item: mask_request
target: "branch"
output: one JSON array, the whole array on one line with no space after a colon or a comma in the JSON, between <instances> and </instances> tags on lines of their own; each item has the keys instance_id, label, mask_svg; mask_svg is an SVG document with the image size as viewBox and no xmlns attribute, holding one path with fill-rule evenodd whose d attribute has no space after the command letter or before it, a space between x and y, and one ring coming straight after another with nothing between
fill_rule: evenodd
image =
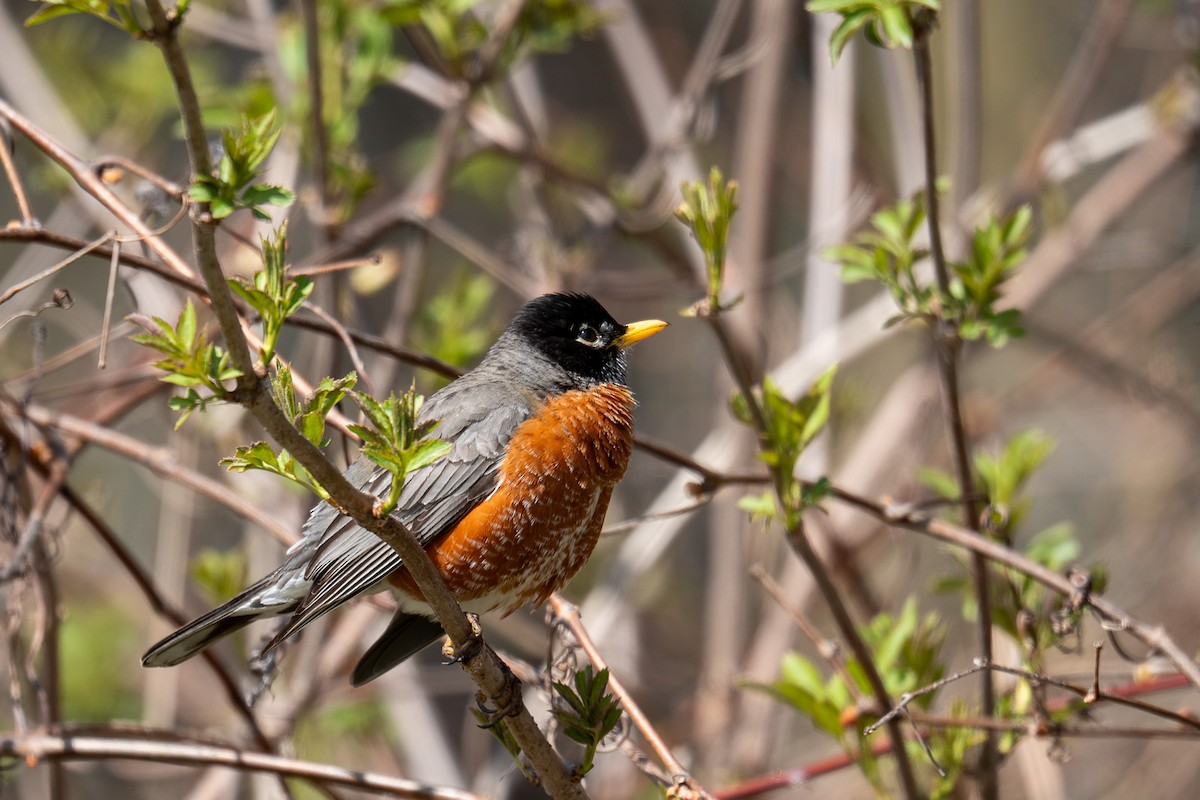
<instances>
[{"instance_id":1,"label":"branch","mask_svg":"<svg viewBox=\"0 0 1200 800\"><path fill-rule=\"evenodd\" d=\"M792 551L803 561L831 612L840 633L862 668L876 702L883 708L890 708L892 704L889 694L870 652L828 571L813 547L801 523L785 529L785 538ZM719 311L701 302L695 307L699 315L716 333L728 366L748 407L761 444L767 441L768 427L762 410L753 393L748 372L739 365ZM904 730L897 721L891 721L887 732L895 745L893 752L907 798L919 798L921 794L904 744ZM781 497L779 503L786 506L787 501Z\"/></svg>"},{"instance_id":2,"label":"branch","mask_svg":"<svg viewBox=\"0 0 1200 800\"><path fill-rule=\"evenodd\" d=\"M930 322L937 358L947 428L962 505L964 522L968 528L978 525L979 513L974 497L975 487L962 415L958 369L958 359L962 344L956 322L944 318L940 313ZM942 243L934 123L932 63L930 48L930 36L937 17L932 13L918 13L913 48L921 97L925 193L931 257L940 294L944 297L950 297L950 278ZM978 612L978 645L981 656L991 662L993 653L991 596L987 564L982 556L975 554L972 559L972 575ZM994 732L986 731L979 759L979 779L983 800L998 800L997 770L999 757ZM990 673L983 673L981 683L981 706L984 717L993 717L996 708L995 689Z\"/></svg>"},{"instance_id":3,"label":"branch","mask_svg":"<svg viewBox=\"0 0 1200 800\"><path fill-rule=\"evenodd\" d=\"M257 372L217 255L214 236L216 223L202 206L193 209L193 237L196 259L234 367L241 371L234 394L236 400L250 411L278 444L288 450L329 494L337 509L395 549L448 635L455 655L495 707L509 709L512 715L506 724L537 772L545 791L556 797L585 797L582 787L548 743L524 705L518 683L464 613L417 539L395 516L381 514L379 499L358 490L309 440L296 430L274 403L261 373ZM174 25L159 0L148 0L147 8L154 23L156 39L175 82L194 174L208 174L211 170L200 115L200 108ZM509 3L500 16L512 23L522 3ZM509 29L499 24L490 36L505 37Z\"/></svg>"},{"instance_id":4,"label":"branch","mask_svg":"<svg viewBox=\"0 0 1200 800\"><path fill-rule=\"evenodd\" d=\"M969 529L926 516L905 505L883 505L833 486L830 496L891 525L911 530L960 547L1029 576L1045 586L1065 596L1077 595L1079 590L1067 577L1049 569L1019 553ZM1162 627L1141 622L1115 604L1099 596L1089 594L1079 599L1082 605L1090 607L1111 630L1126 631L1148 646L1159 651L1172 662L1194 687L1200 690L1200 666L1173 641Z\"/></svg>"},{"instance_id":5,"label":"branch","mask_svg":"<svg viewBox=\"0 0 1200 800\"><path fill-rule=\"evenodd\" d=\"M8 736L0 737L0 754L21 759L29 766L36 766L39 760L78 761L128 760L189 765L221 766L245 771L270 773L283 777L296 777L373 793L383 793L416 800L485 800L479 795L461 790L431 787L421 782L246 750L227 745L174 741L175 732L146 730L131 735L119 730L103 729L97 734L66 728L57 733Z\"/></svg>"},{"instance_id":6,"label":"branch","mask_svg":"<svg viewBox=\"0 0 1200 800\"><path fill-rule=\"evenodd\" d=\"M625 712L656 754L674 781L673 791L677 793L685 788L689 794L671 794L667 796L702 798L710 795L700 786L677 759L621 682L610 669L608 683L608 688L618 700ZM556 619L565 624L597 670L608 669L608 665L583 625L578 608L564 599L559 593L553 593L547 601Z\"/></svg>"}]
</instances>

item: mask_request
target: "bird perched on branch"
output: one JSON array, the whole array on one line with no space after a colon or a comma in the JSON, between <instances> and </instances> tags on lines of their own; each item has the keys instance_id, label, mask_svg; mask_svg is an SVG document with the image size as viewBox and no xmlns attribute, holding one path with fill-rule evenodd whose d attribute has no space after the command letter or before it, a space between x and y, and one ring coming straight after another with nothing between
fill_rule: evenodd
<instances>
[{"instance_id":1,"label":"bird perched on branch","mask_svg":"<svg viewBox=\"0 0 1200 800\"><path fill-rule=\"evenodd\" d=\"M466 611L509 613L527 603L541 604L580 570L595 547L614 487L624 474L632 451L634 398L626 385L626 349L667 326L657 319L621 325L592 297L582 294L547 294L525 304L478 366L428 398L417 421L440 420L435 435L452 445L447 455L408 474L394 515L411 530ZM395 550L324 501L312 509L301 539L288 550L285 563L234 598L169 635L143 655L143 666L158 667L177 665L227 635L261 618L291 615L262 653L266 654L319 617L358 596L391 588L400 607L381 637L364 654L350 676L354 686L369 682L445 634ZM352 484L375 495L386 494L392 476L361 455L345 474Z\"/></svg>"}]
</instances>

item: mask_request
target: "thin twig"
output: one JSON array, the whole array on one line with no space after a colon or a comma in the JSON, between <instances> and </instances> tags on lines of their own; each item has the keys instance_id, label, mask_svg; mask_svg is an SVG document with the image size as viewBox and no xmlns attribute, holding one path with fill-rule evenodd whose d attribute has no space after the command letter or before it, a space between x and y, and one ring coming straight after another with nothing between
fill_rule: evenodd
<instances>
[{"instance_id":1,"label":"thin twig","mask_svg":"<svg viewBox=\"0 0 1200 800\"><path fill-rule=\"evenodd\" d=\"M18 319L27 318L35 318L45 311L52 308L69 309L73 305L73 301L68 291L61 287L53 291L52 299L34 308L14 314L0 323L0 331ZM44 367L39 361L25 374L33 376L32 386L40 376Z\"/></svg>"},{"instance_id":2,"label":"thin twig","mask_svg":"<svg viewBox=\"0 0 1200 800\"><path fill-rule=\"evenodd\" d=\"M5 399L0 399L0 409L5 415L27 418L38 425L59 430L68 435L79 438L149 466L158 474L186 485L208 498L221 504L258 526L286 545L293 543L296 537L293 531L284 527L254 503L231 493L227 487L178 463L173 452L167 448L154 448L137 439L76 416L57 412L35 405L20 407Z\"/></svg>"},{"instance_id":3,"label":"thin twig","mask_svg":"<svg viewBox=\"0 0 1200 800\"><path fill-rule=\"evenodd\" d=\"M174 199L184 202L186 195L186 188L156 173L139 163L123 156L110 154L102 156L92 160L91 165L93 171L98 174L102 174L112 167L129 172L150 183Z\"/></svg>"},{"instance_id":4,"label":"thin twig","mask_svg":"<svg viewBox=\"0 0 1200 800\"><path fill-rule=\"evenodd\" d=\"M1043 566L1020 553L972 530L914 512L910 506L880 504L838 487L831 487L829 496L891 525L914 531L964 548L985 558L1016 570L1064 596L1076 595L1079 589L1066 577ZM1172 640L1163 628L1141 622L1113 603L1100 596L1088 593L1080 602L1096 611L1101 620L1115 630L1124 631L1166 656L1193 685L1200 691L1200 666Z\"/></svg>"},{"instance_id":5,"label":"thin twig","mask_svg":"<svg viewBox=\"0 0 1200 800\"><path fill-rule=\"evenodd\" d=\"M699 785L678 760L649 720L624 687L617 676L610 671L608 688L620 702L623 709L669 773L676 787L688 786L696 797L707 796L707 792ZM607 669L608 665L583 625L578 608L564 599L557 593L553 593L547 601L556 618L565 624L597 670Z\"/></svg>"},{"instance_id":6,"label":"thin twig","mask_svg":"<svg viewBox=\"0 0 1200 800\"><path fill-rule=\"evenodd\" d=\"M353 337L344 325L333 316L315 304L311 304L305 307L326 323L338 339L342 342L359 378L369 394L375 395L375 388L365 365L362 360Z\"/></svg>"},{"instance_id":7,"label":"thin twig","mask_svg":"<svg viewBox=\"0 0 1200 800\"><path fill-rule=\"evenodd\" d=\"M41 226L33 213L19 173L13 160L11 146L13 141L6 131L0 138L0 161L7 176L22 219L22 225L26 228L35 229Z\"/></svg>"},{"instance_id":8,"label":"thin twig","mask_svg":"<svg viewBox=\"0 0 1200 800\"><path fill-rule=\"evenodd\" d=\"M710 504L713 498L713 494L703 494L693 501L671 508L652 513L646 514L604 527L601 533L602 538L625 533L635 529L646 523L691 513Z\"/></svg>"},{"instance_id":9,"label":"thin twig","mask_svg":"<svg viewBox=\"0 0 1200 800\"><path fill-rule=\"evenodd\" d=\"M100 335L98 363L98 369L103 370L106 364L112 309L114 300L116 280L120 261L120 240L113 242L111 260L106 289L104 310Z\"/></svg>"},{"instance_id":10,"label":"thin twig","mask_svg":"<svg viewBox=\"0 0 1200 800\"><path fill-rule=\"evenodd\" d=\"M1045 105L1046 113L1026 147L1016 171L1008 205L1013 208L1030 201L1040 189L1046 177L1042 159L1046 146L1075 125L1089 100L1105 65L1121 35L1126 31L1126 20L1133 4L1132 0L1105 0L1098 7L1080 36L1071 61L1053 96Z\"/></svg>"},{"instance_id":11,"label":"thin twig","mask_svg":"<svg viewBox=\"0 0 1200 800\"><path fill-rule=\"evenodd\" d=\"M750 569L750 574L758 581L777 604L789 614L812 644L822 658L827 661L842 678L847 689L856 699L861 697L857 681L851 676L846 667L845 660L841 657L839 644L823 635L809 619L789 602L782 589L761 564L753 564Z\"/></svg>"},{"instance_id":12,"label":"thin twig","mask_svg":"<svg viewBox=\"0 0 1200 800\"><path fill-rule=\"evenodd\" d=\"M945 298L950 296L950 278L942 241L934 121L932 61L929 41L936 18L931 12L918 14L913 48L920 91L924 158L924 189L931 255L939 291ZM978 525L978 509L971 497L975 490L966 432L962 416L958 362L962 344L955 322L938 314L931 322L942 391L947 431L960 495L964 500L962 508L965 525L970 529ZM978 620L978 645L980 656L990 662L993 653L991 595L987 562L980 554L972 554L972 572ZM981 748L978 771L983 800L998 800L998 757L996 736L991 732L986 732ZM981 681L981 706L984 716L994 716L996 706L995 689L990 673L983 673Z\"/></svg>"},{"instance_id":13,"label":"thin twig","mask_svg":"<svg viewBox=\"0 0 1200 800\"><path fill-rule=\"evenodd\" d=\"M379 254L369 254L364 256L289 270L293 276L305 275L313 278L333 273L356 269L363 267L380 265L381 261Z\"/></svg>"},{"instance_id":14,"label":"thin twig","mask_svg":"<svg viewBox=\"0 0 1200 800\"><path fill-rule=\"evenodd\" d=\"M115 237L115 231L109 231L93 241L86 244L64 259L25 280L14 285L0 294L0 304L6 302L19 293L69 266L95 250L99 249ZM33 235L41 235L36 230Z\"/></svg>"},{"instance_id":15,"label":"thin twig","mask_svg":"<svg viewBox=\"0 0 1200 800\"><path fill-rule=\"evenodd\" d=\"M59 494L89 523L134 579L136 585L141 588L155 611L167 617L176 625L183 625L189 618L168 605L122 542L93 509L74 492L69 485L63 483L59 488ZM77 440L62 447L24 447L20 437L0 417L0 435L8 441L10 449L27 453L30 463L51 483L60 466L68 466L82 447L82 441ZM246 704L239 685L213 652L206 651L201 654L204 660L215 672L233 708L244 719L257 746L265 752L273 751L273 746ZM95 420L96 424L109 424L129 410L139 405L148 393L135 392L121 398L119 402L102 409ZM51 455L62 451L62 456Z\"/></svg>"},{"instance_id":16,"label":"thin twig","mask_svg":"<svg viewBox=\"0 0 1200 800\"><path fill-rule=\"evenodd\" d=\"M785 530L785 538L794 553L803 561L831 612L840 633L862 668L876 702L882 708L891 708L891 698L874 662L871 654L828 571L813 547L801 523ZM696 307L699 315L715 333L728 367L748 408L760 442L766 442L768 427L762 410L751 386L749 373L743 363L738 360L718 309L700 302ZM904 746L904 731L898 723L890 723L889 734L895 745L893 749L897 768L907 797L914 799L921 796L911 764Z\"/></svg>"}]
</instances>

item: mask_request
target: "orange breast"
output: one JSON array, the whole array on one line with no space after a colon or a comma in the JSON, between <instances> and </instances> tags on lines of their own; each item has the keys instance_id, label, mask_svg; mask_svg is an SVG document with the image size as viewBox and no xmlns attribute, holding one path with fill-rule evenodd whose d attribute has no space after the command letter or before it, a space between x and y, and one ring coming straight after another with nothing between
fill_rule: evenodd
<instances>
[{"instance_id":1,"label":"orange breast","mask_svg":"<svg viewBox=\"0 0 1200 800\"><path fill-rule=\"evenodd\" d=\"M530 601L540 603L569 580L586 562L598 539L612 491L625 472L632 451L633 397L624 386L606 385L586 391L571 391L549 399L533 417L518 426L499 469L499 488L426 551L466 610L482 612L501 608L507 613ZM406 569L393 574L390 582L413 600L424 601Z\"/></svg>"}]
</instances>

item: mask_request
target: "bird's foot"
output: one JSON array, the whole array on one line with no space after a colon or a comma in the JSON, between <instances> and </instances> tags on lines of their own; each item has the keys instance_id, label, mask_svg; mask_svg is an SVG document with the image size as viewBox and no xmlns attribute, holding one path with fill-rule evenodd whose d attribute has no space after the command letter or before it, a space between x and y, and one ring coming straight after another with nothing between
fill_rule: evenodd
<instances>
[{"instance_id":1,"label":"bird's foot","mask_svg":"<svg viewBox=\"0 0 1200 800\"><path fill-rule=\"evenodd\" d=\"M460 647L456 647L448 636L442 648L443 657L447 659L444 664L448 665L457 663L468 664L482 652L483 643L482 630L478 615L468 612L466 616L471 626L471 634Z\"/></svg>"},{"instance_id":2,"label":"bird's foot","mask_svg":"<svg viewBox=\"0 0 1200 800\"><path fill-rule=\"evenodd\" d=\"M262 653L258 653L252 656L248 663L249 671L255 682L248 688L245 698L246 705L252 708L271 687L279 672L279 664L280 648L274 648Z\"/></svg>"},{"instance_id":3,"label":"bird's foot","mask_svg":"<svg viewBox=\"0 0 1200 800\"><path fill-rule=\"evenodd\" d=\"M499 694L491 699L495 706L490 706L486 697L481 693L476 693L476 704L481 728L490 729L499 725L507 718L517 716L523 708L523 696L521 683L512 672L506 669L506 676L504 688Z\"/></svg>"}]
</instances>

